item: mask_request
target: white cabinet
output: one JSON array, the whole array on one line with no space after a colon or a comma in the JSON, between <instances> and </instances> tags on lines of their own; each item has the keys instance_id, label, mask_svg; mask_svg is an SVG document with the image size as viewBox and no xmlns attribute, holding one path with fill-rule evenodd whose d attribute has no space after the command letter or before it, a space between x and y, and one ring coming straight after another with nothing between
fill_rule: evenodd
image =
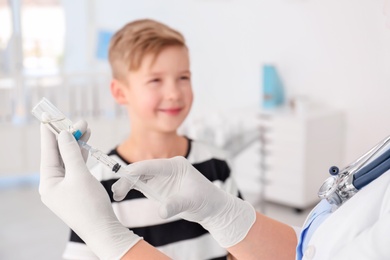
<instances>
[{"instance_id":1,"label":"white cabinet","mask_svg":"<svg viewBox=\"0 0 390 260\"><path fill-rule=\"evenodd\" d=\"M270 201L293 207L297 209L304 209L315 204L319 201L317 194L319 187L329 175L328 170L330 166L334 165L341 166L344 143L344 117L342 112L327 108L314 108L309 111L294 112L289 110L283 110L260 113L261 145L261 169L263 177L265 181L264 190L264 199Z\"/></svg>"}]
</instances>

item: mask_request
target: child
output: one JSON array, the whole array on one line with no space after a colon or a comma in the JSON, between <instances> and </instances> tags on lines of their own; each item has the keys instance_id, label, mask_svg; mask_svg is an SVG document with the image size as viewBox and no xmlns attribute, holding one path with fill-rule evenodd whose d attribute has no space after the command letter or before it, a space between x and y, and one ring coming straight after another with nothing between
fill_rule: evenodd
<instances>
[{"instance_id":1,"label":"child","mask_svg":"<svg viewBox=\"0 0 390 260\"><path fill-rule=\"evenodd\" d=\"M124 105L127 109L131 124L131 132L126 140L108 154L124 165L143 160L158 158L168 158L180 155L185 157L205 176L221 188L235 195L240 196L231 176L230 169L223 154L219 150L177 134L177 130L189 113L193 99L188 48L182 35L178 32L161 23L151 20L139 20L126 25L114 35L110 43L109 60L112 69L113 77L111 84L111 93L118 104ZM173 259L226 259L227 251L219 246L209 233L198 224L175 217L167 220L161 219L158 214L158 204L145 198L143 194L132 189L122 202L115 202L112 197L111 185L119 178L99 163L90 170L103 185L111 198L113 208L120 222ZM63 256L68 259L92 259L96 258L79 237L72 231L70 239Z\"/></svg>"}]
</instances>

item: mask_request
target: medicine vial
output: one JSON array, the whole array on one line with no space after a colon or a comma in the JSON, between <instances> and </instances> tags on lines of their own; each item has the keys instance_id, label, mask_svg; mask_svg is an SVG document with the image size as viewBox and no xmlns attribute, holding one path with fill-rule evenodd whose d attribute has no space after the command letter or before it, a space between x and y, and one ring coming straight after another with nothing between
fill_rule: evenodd
<instances>
[{"instance_id":1,"label":"medicine vial","mask_svg":"<svg viewBox=\"0 0 390 260\"><path fill-rule=\"evenodd\" d=\"M64 130L69 132L73 134L77 141L81 136L81 131L73 129L73 122L69 119L57 108L48 100L46 98L42 98L38 104L34 106L31 112L38 120L47 125L52 132L57 135Z\"/></svg>"}]
</instances>

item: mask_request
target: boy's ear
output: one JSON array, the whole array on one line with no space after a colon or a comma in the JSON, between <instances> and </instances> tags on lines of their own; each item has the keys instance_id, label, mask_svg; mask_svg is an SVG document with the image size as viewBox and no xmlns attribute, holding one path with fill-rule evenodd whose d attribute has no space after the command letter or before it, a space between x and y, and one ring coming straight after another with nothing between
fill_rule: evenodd
<instances>
[{"instance_id":1,"label":"boy's ear","mask_svg":"<svg viewBox=\"0 0 390 260\"><path fill-rule=\"evenodd\" d=\"M127 103L126 95L124 91L125 87L123 83L116 79L112 79L110 85L110 90L113 97L118 104L122 105Z\"/></svg>"}]
</instances>

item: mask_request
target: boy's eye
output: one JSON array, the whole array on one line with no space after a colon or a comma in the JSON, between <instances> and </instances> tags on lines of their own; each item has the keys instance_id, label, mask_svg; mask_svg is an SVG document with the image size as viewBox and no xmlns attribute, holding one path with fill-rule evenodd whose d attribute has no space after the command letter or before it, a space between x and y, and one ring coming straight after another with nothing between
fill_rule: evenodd
<instances>
[{"instance_id":1,"label":"boy's eye","mask_svg":"<svg viewBox=\"0 0 390 260\"><path fill-rule=\"evenodd\" d=\"M191 78L188 76L182 76L181 75L180 80L188 80Z\"/></svg>"},{"instance_id":2,"label":"boy's eye","mask_svg":"<svg viewBox=\"0 0 390 260\"><path fill-rule=\"evenodd\" d=\"M158 78L155 78L153 79L152 79L148 82L153 83L159 82L162 81Z\"/></svg>"}]
</instances>

